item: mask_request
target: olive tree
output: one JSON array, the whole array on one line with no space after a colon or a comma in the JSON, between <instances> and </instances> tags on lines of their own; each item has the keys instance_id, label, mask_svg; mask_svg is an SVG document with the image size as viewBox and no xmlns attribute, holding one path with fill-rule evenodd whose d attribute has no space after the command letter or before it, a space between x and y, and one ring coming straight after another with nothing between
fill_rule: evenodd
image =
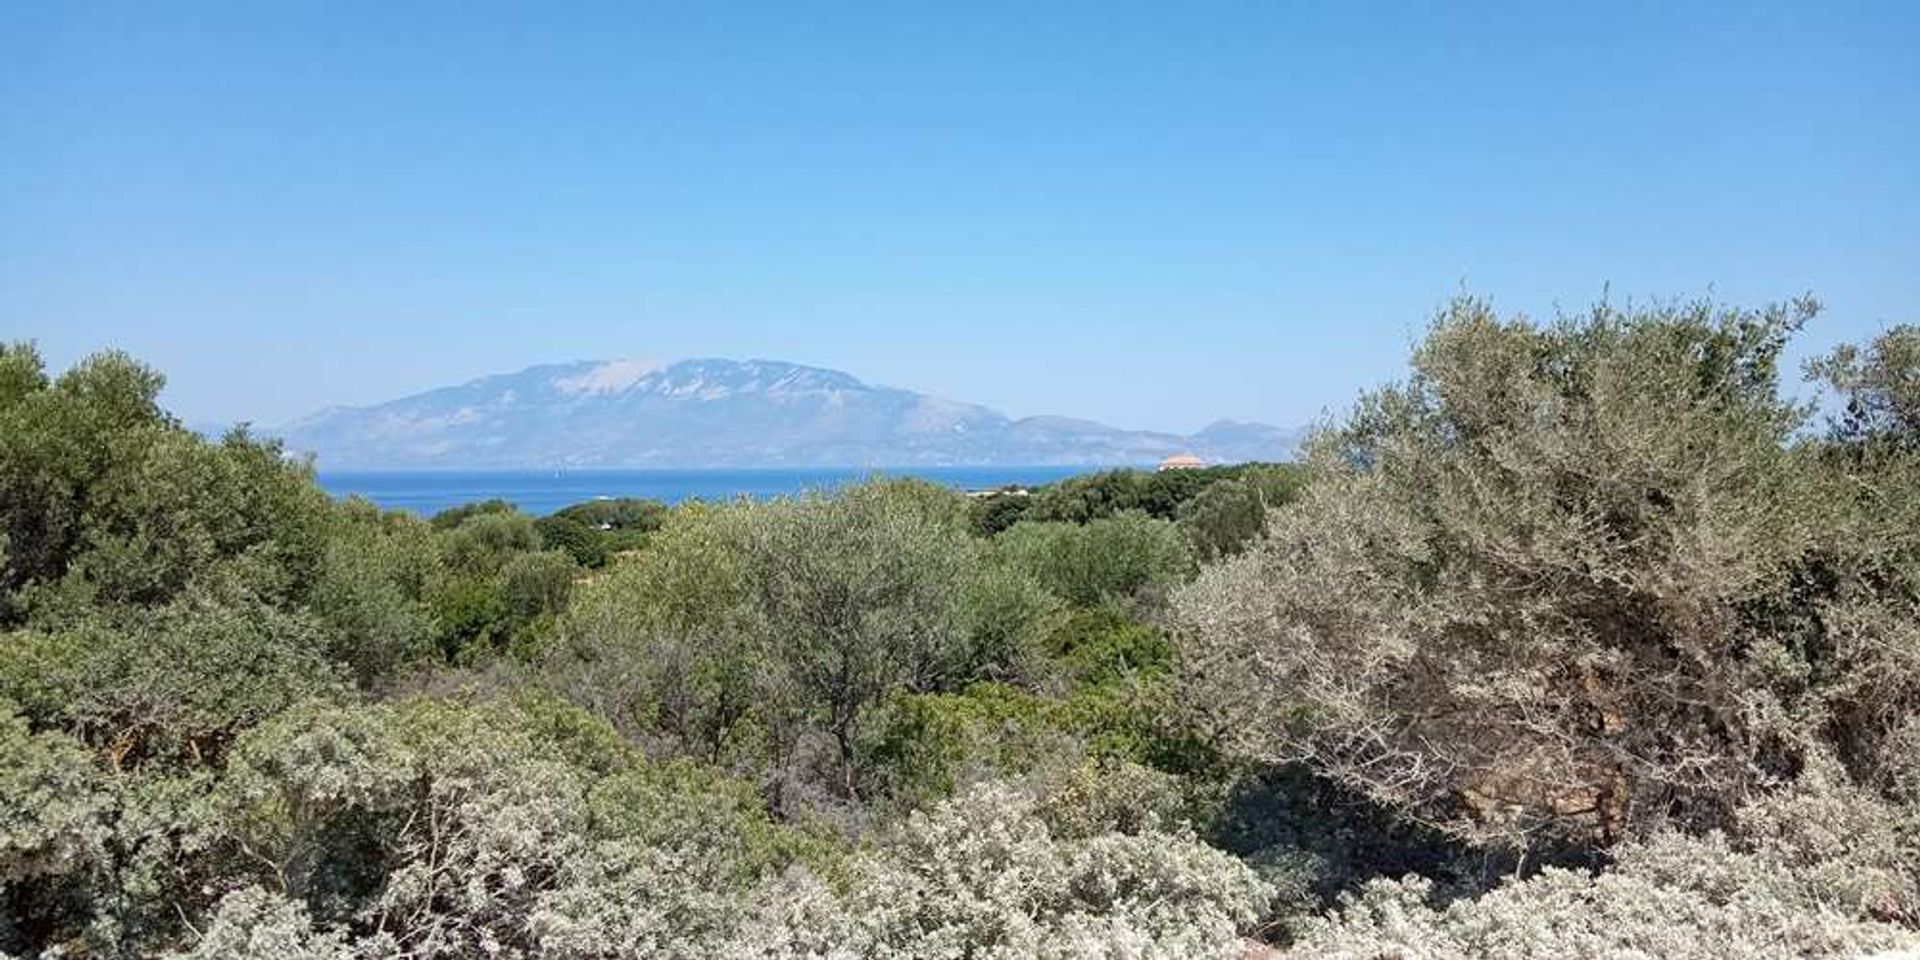
<instances>
[{"instance_id":1,"label":"olive tree","mask_svg":"<svg viewBox=\"0 0 1920 960\"><path fill-rule=\"evenodd\" d=\"M1910 709L1850 710L1851 685L1869 679L1843 651L1875 637L1824 619L1852 568L1818 561L1848 524L1848 503L1832 495L1815 460L1790 441L1808 413L1778 395L1778 358L1790 335L1818 309L1808 300L1752 311L1695 304L1626 311L1607 306L1547 325L1498 318L1486 303L1463 298L1444 309L1414 356L1412 379L1367 396L1344 427L1320 434L1310 446L1312 483L1246 554L1208 570L1177 599L1188 636L1183 679L1199 721L1232 750L1264 761L1300 760L1406 813L1485 842L1610 842L1670 819L1711 826L1753 790L1791 775L1835 724L1887 725Z\"/></svg>"},{"instance_id":2,"label":"olive tree","mask_svg":"<svg viewBox=\"0 0 1920 960\"><path fill-rule=\"evenodd\" d=\"M1088 606L1111 602L1153 607L1161 603L1170 591L1192 574L1194 563L1185 539L1174 522L1130 511L1080 524L1059 522L1020 522L995 538L995 548L1002 561L1033 576L1040 584L1067 602Z\"/></svg>"},{"instance_id":3,"label":"olive tree","mask_svg":"<svg viewBox=\"0 0 1920 960\"><path fill-rule=\"evenodd\" d=\"M1889 329L1864 347L1845 345L1809 366L1809 374L1834 389L1838 411L1825 438L1813 445L1828 475L1824 496L1843 510L1828 529L1814 574L1832 593L1819 612L1831 638L1831 654L1844 668L1827 672L1845 676L1849 682L1829 688L1836 750L1856 774L1887 785L1903 779L1899 769L1918 755L1912 748L1920 742L1920 629L1920 327L1908 325Z\"/></svg>"},{"instance_id":4,"label":"olive tree","mask_svg":"<svg viewBox=\"0 0 1920 960\"><path fill-rule=\"evenodd\" d=\"M0 627L28 618L59 619L96 604L162 605L192 586L232 585L277 601L301 601L321 561L328 502L304 464L286 459L277 444L256 439L240 428L213 444L184 429L157 405L163 377L121 353L95 354L54 379L45 375L39 355L30 345L0 346L0 529L5 531L0 570Z\"/></svg>"},{"instance_id":5,"label":"olive tree","mask_svg":"<svg viewBox=\"0 0 1920 960\"><path fill-rule=\"evenodd\" d=\"M563 619L549 674L572 697L643 735L661 735L673 751L718 762L744 741L761 752L748 760L784 768L803 738L818 734L831 741L834 788L844 799L858 794L861 716L891 692L947 689L1015 671L1053 613L1056 605L1023 571L987 563L983 544L967 533L965 500L950 491L913 481L876 481L839 491L771 501L682 507L651 535L649 545L578 591Z\"/></svg>"},{"instance_id":6,"label":"olive tree","mask_svg":"<svg viewBox=\"0 0 1920 960\"><path fill-rule=\"evenodd\" d=\"M961 603L963 584L974 572L978 549L966 529L963 508L952 495L912 481L860 485L833 496L813 495L763 505L747 528L744 554L753 601L765 619L770 652L793 696L814 712L838 748L846 794L857 794L856 727L864 710L898 686L920 691L937 687L969 649Z\"/></svg>"},{"instance_id":7,"label":"olive tree","mask_svg":"<svg viewBox=\"0 0 1920 960\"><path fill-rule=\"evenodd\" d=\"M1840 392L1843 404L1834 426L1839 440L1858 442L1878 440L1910 449L1920 444L1920 326L1904 325L1886 331L1865 348L1846 344L1808 366L1811 378L1823 380Z\"/></svg>"},{"instance_id":8,"label":"olive tree","mask_svg":"<svg viewBox=\"0 0 1920 960\"><path fill-rule=\"evenodd\" d=\"M757 509L748 504L717 507L695 504L675 510L655 533L648 549L625 559L577 589L560 622L560 638L542 673L571 699L614 721L628 734L654 744L657 752L695 756L718 763L735 745L746 725L778 709L764 618L751 598L744 551L745 529Z\"/></svg>"}]
</instances>

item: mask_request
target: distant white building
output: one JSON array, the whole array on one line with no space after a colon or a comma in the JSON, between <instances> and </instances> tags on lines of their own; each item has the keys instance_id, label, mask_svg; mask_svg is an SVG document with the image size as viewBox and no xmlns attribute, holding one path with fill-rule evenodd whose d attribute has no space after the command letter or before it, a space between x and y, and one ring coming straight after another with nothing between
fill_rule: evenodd
<instances>
[{"instance_id":1,"label":"distant white building","mask_svg":"<svg viewBox=\"0 0 1920 960\"><path fill-rule=\"evenodd\" d=\"M1200 458L1191 454L1179 454L1168 457L1159 463L1157 470L1161 471L1203 468L1207 464Z\"/></svg>"}]
</instances>

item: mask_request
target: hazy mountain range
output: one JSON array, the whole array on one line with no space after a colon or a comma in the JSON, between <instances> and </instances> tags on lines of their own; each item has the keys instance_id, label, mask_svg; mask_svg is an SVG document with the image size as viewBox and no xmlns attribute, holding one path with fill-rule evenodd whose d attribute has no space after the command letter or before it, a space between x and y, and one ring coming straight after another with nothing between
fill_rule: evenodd
<instances>
[{"instance_id":1,"label":"hazy mountain range","mask_svg":"<svg viewBox=\"0 0 1920 960\"><path fill-rule=\"evenodd\" d=\"M695 359L662 365L620 359L537 366L366 407L331 407L273 430L295 451L316 453L321 467L679 467L1143 464L1185 452L1219 463L1290 457L1301 431L1222 420L1191 436L1120 429L1085 420L1047 415L1014 419L986 407L870 384L842 372L768 360Z\"/></svg>"}]
</instances>

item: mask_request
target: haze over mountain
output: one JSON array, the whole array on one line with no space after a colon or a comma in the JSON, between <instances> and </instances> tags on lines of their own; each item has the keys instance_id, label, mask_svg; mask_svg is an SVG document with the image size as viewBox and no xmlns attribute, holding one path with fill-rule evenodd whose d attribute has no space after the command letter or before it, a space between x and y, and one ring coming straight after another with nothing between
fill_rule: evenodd
<instances>
[{"instance_id":1,"label":"haze over mountain","mask_svg":"<svg viewBox=\"0 0 1920 960\"><path fill-rule=\"evenodd\" d=\"M1183 452L1221 463L1290 457L1302 431L1222 420L1190 436L1120 429L1081 419L1047 416L1013 419L987 407L866 383L844 372L767 360L692 359L664 365L622 359L542 365L364 407L331 407L274 430L293 451L315 453L322 468L417 467L654 467L1064 465L1142 464Z\"/></svg>"}]
</instances>

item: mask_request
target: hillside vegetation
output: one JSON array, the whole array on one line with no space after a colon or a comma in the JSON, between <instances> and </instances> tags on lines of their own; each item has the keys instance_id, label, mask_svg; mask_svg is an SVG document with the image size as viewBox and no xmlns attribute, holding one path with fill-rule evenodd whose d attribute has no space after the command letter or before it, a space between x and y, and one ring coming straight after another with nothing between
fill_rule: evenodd
<instances>
[{"instance_id":1,"label":"hillside vegetation","mask_svg":"<svg viewBox=\"0 0 1920 960\"><path fill-rule=\"evenodd\" d=\"M497 500L424 518L326 498L307 465L241 430L205 442L159 408L160 375L112 352L51 377L30 344L0 348L0 954L17 957L370 958L1127 958L1850 957L1920 943L1920 329L1902 326L1808 365L1822 403L1795 403L1781 351L1817 310L1806 300L1752 311L1702 304L1591 312L1539 325L1462 298L1437 315L1405 381L1379 390L1313 439L1302 464L1086 475L1023 495L971 498L922 482L878 479L831 494L721 503L594 502L536 520Z\"/></svg>"}]
</instances>

